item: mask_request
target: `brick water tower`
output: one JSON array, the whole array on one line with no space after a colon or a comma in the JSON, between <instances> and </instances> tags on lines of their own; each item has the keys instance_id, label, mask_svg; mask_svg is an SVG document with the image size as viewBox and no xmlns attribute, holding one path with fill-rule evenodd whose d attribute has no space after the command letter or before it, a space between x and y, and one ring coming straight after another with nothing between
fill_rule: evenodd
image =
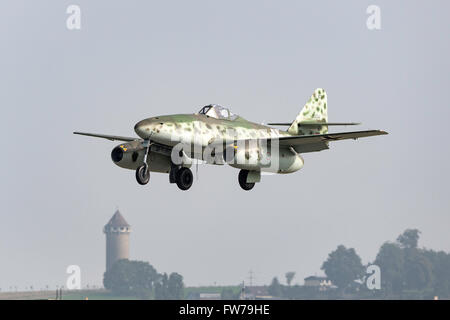
<instances>
[{"instance_id":1,"label":"brick water tower","mask_svg":"<svg viewBox=\"0 0 450 320\"><path fill-rule=\"evenodd\" d=\"M105 225L103 230L106 235L106 272L110 269L117 260L124 259L129 259L129 236L131 231L131 227L126 221L118 210L117 210L108 223Z\"/></svg>"}]
</instances>

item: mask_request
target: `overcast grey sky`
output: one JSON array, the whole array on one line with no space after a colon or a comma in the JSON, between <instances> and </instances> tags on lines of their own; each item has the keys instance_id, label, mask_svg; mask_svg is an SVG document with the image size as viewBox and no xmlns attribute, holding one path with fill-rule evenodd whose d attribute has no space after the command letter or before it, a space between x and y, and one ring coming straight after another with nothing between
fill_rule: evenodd
<instances>
[{"instance_id":1,"label":"overcast grey sky","mask_svg":"<svg viewBox=\"0 0 450 320\"><path fill-rule=\"evenodd\" d=\"M354 247L365 263L373 260L382 242L393 239L410 226L422 230L420 245L439 250L450 250L448 185L450 180L449 125L450 52L449 1L158 1L6 1L0 2L0 91L2 151L1 178L0 288L35 286L66 284L66 266L74 264L81 266L83 284L101 285L105 264L105 237L101 230L118 207L132 227L130 258L149 261L161 272L177 271L183 275L187 285L236 284L246 279L251 268L258 284L269 283L272 277L296 270L295 283L312 274L321 274L320 265L338 244ZM217 103L230 107L232 111L255 122L292 121L317 86L327 89L330 121L362 121L362 129L384 129L390 135L333 143L330 150L304 155L305 167L292 175L267 176L250 192L243 192L237 182L238 170L228 167L200 166L198 179L188 192L182 192L163 174L153 174L148 186L137 185L133 171L122 170L110 161L110 152L117 142L71 135L74 130L133 136L133 125L141 119L155 115L195 112L206 104ZM66 7L72 3L81 6L81 30L69 31L66 27ZM381 6L381 31L369 31L366 26L368 4Z\"/></svg>"}]
</instances>

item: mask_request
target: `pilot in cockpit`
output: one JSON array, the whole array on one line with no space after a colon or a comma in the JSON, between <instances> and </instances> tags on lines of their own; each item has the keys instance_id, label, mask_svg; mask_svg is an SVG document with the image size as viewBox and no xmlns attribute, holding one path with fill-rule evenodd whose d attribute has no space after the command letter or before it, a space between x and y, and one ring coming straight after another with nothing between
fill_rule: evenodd
<instances>
[{"instance_id":1,"label":"pilot in cockpit","mask_svg":"<svg viewBox=\"0 0 450 320\"><path fill-rule=\"evenodd\" d=\"M219 105L211 104L213 105L208 105L202 108L198 113L199 114L207 115L207 116L218 119L230 120L234 120L238 117L235 115L226 108Z\"/></svg>"}]
</instances>

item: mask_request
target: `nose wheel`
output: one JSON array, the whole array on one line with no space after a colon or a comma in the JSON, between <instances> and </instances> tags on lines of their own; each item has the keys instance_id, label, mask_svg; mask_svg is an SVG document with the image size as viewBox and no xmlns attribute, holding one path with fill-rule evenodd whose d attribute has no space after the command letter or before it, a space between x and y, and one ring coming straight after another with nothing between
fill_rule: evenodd
<instances>
[{"instance_id":1,"label":"nose wheel","mask_svg":"<svg viewBox=\"0 0 450 320\"><path fill-rule=\"evenodd\" d=\"M240 170L238 178L239 184L243 190L249 191L250 190L255 186L255 183L247 183L247 177L249 173L249 171L247 170L241 169L243 170Z\"/></svg>"},{"instance_id":2,"label":"nose wheel","mask_svg":"<svg viewBox=\"0 0 450 320\"><path fill-rule=\"evenodd\" d=\"M141 185L145 185L149 182L150 178L150 171L147 165L145 164L142 165L136 169L136 178L137 182Z\"/></svg>"},{"instance_id":3,"label":"nose wheel","mask_svg":"<svg viewBox=\"0 0 450 320\"><path fill-rule=\"evenodd\" d=\"M151 142L149 138L148 140L146 140L147 145L146 152L144 156L144 161L142 165L136 169L136 178L137 182L141 185L145 185L149 182L150 178L150 170L148 166L147 158L150 150Z\"/></svg>"}]
</instances>

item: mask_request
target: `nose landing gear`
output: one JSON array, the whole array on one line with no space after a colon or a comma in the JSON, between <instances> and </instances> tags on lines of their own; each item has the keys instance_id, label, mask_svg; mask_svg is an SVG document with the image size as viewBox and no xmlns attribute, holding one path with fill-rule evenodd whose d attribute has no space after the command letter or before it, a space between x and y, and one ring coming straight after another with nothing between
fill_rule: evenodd
<instances>
[{"instance_id":1,"label":"nose landing gear","mask_svg":"<svg viewBox=\"0 0 450 320\"><path fill-rule=\"evenodd\" d=\"M145 163L136 169L136 178L137 182L141 185L145 185L149 182L150 178L150 170L148 169L148 165Z\"/></svg>"},{"instance_id":2,"label":"nose landing gear","mask_svg":"<svg viewBox=\"0 0 450 320\"><path fill-rule=\"evenodd\" d=\"M240 170L238 177L239 184L243 190L249 191L250 190L255 186L255 183L247 183L247 179L249 172L250 171L246 170L242 169L243 170Z\"/></svg>"},{"instance_id":3,"label":"nose landing gear","mask_svg":"<svg viewBox=\"0 0 450 320\"><path fill-rule=\"evenodd\" d=\"M144 156L144 159L143 164L136 169L136 178L137 182L141 185L145 185L149 182L150 178L150 170L148 166L147 159L149 152L151 144L150 139L148 139L147 141L146 139L147 147L146 152Z\"/></svg>"}]
</instances>

